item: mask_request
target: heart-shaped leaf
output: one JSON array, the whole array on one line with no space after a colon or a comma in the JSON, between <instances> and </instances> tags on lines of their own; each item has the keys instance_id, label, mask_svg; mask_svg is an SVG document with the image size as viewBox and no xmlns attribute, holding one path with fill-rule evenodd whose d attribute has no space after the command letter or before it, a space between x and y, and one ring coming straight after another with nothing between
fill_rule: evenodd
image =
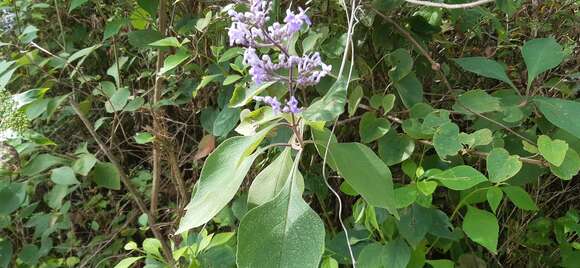
<instances>
[{"instance_id":1,"label":"heart-shaped leaf","mask_svg":"<svg viewBox=\"0 0 580 268\"><path fill-rule=\"evenodd\" d=\"M568 143L562 140L553 140L549 137L545 135L540 135L537 142L538 146L538 149L541 155L551 164L558 167L562 164L565 158L568 148Z\"/></svg>"},{"instance_id":2,"label":"heart-shaped leaf","mask_svg":"<svg viewBox=\"0 0 580 268\"><path fill-rule=\"evenodd\" d=\"M390 127L390 123L387 119L381 118L377 118L373 112L368 112L363 115L359 127L359 134L363 143L369 143L378 139L385 135L389 131Z\"/></svg>"},{"instance_id":3,"label":"heart-shaped leaf","mask_svg":"<svg viewBox=\"0 0 580 268\"><path fill-rule=\"evenodd\" d=\"M463 147L459 139L459 128L456 124L448 122L442 125L438 128L434 135L433 139L433 143L436 151L439 156L444 159L448 156L453 156L457 154Z\"/></svg>"},{"instance_id":4,"label":"heart-shaped leaf","mask_svg":"<svg viewBox=\"0 0 580 268\"><path fill-rule=\"evenodd\" d=\"M514 176L519 172L522 167L522 163L519 159L519 157L514 155L510 155L508 151L502 148L494 148L489 154L486 159L487 167L488 172L490 181L496 183L502 182Z\"/></svg>"}]
</instances>

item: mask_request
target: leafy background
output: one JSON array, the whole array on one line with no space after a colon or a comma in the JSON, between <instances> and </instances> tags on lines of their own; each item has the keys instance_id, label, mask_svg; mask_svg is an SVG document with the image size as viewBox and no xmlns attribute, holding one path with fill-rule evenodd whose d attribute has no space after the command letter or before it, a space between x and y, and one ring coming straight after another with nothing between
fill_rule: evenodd
<instances>
[{"instance_id":1,"label":"leafy background","mask_svg":"<svg viewBox=\"0 0 580 268\"><path fill-rule=\"evenodd\" d=\"M333 73L318 85L297 94L305 107L302 128L307 143L303 150L275 145L286 142L294 135L288 127L272 124L273 114L250 101L253 96L265 92L282 97L285 89L276 83L253 87L239 48L227 46L230 1L175 1L153 0L121 1L81 0L62 1L2 0L0 7L16 15L10 28L4 12L0 54L0 97L0 111L3 128L17 129L20 133L0 146L0 267L349 267L355 258L357 267L576 267L580 261L580 220L578 212L580 156L579 49L579 1L498 0L469 9L448 9L409 4L401 0L362 1L355 13L357 20L350 48L345 13L353 7L341 1L292 1L292 7L305 6L314 24L294 39L294 52L306 53L320 51L324 60L333 66ZM343 55L353 67L351 81L337 80ZM290 1L273 0L275 21L282 19ZM468 1L450 0L451 5ZM281 228L279 222L292 223Z\"/></svg>"}]
</instances>

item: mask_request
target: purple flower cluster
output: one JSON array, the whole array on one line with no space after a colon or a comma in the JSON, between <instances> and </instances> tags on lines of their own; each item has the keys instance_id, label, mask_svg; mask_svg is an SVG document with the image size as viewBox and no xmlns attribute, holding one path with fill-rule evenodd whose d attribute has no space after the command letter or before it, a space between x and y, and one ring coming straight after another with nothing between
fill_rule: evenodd
<instances>
[{"instance_id":1,"label":"purple flower cluster","mask_svg":"<svg viewBox=\"0 0 580 268\"><path fill-rule=\"evenodd\" d=\"M289 55L288 42L304 25L311 26L311 22L304 9L299 8L297 13L287 9L283 24L275 22L268 26L269 16L272 7L271 1L265 0L242 0L250 9L245 12L229 11L232 23L228 33L230 40L230 45L238 45L245 46L244 63L250 67L249 72L255 84L260 84L274 81L287 82L290 88L290 97L284 106L274 97L255 97L255 101L261 101L271 106L277 112L298 113L302 110L298 106L298 100L294 97L292 87L304 88L318 84L331 70L331 66L323 63L318 52L301 56ZM267 47L274 48L280 51L275 62L268 54L260 56L257 49ZM286 76L280 75L284 69L291 75Z\"/></svg>"}]
</instances>

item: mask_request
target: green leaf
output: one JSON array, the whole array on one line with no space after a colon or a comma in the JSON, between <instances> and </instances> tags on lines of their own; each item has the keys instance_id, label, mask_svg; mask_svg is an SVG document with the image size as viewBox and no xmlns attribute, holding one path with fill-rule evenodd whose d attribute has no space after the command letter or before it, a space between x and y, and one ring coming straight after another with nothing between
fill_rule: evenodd
<instances>
[{"instance_id":1,"label":"green leaf","mask_svg":"<svg viewBox=\"0 0 580 268\"><path fill-rule=\"evenodd\" d=\"M69 11L70 12L79 7L88 2L88 0L71 0L70 4Z\"/></svg>"},{"instance_id":2,"label":"green leaf","mask_svg":"<svg viewBox=\"0 0 580 268\"><path fill-rule=\"evenodd\" d=\"M240 117L240 108L234 108L224 107L218 114L213 124L213 135L217 137L221 137L226 135L234 128Z\"/></svg>"},{"instance_id":3,"label":"green leaf","mask_svg":"<svg viewBox=\"0 0 580 268\"><path fill-rule=\"evenodd\" d=\"M468 189L474 186L488 180L485 176L475 169L469 166L458 166L451 168L439 173L435 173L428 178L438 180L441 184L450 189L459 191Z\"/></svg>"},{"instance_id":4,"label":"green leaf","mask_svg":"<svg viewBox=\"0 0 580 268\"><path fill-rule=\"evenodd\" d=\"M24 167L21 172L21 175L26 176L33 176L38 174L48 169L53 166L66 163L65 159L48 154L40 154L34 158L28 163Z\"/></svg>"},{"instance_id":5,"label":"green leaf","mask_svg":"<svg viewBox=\"0 0 580 268\"><path fill-rule=\"evenodd\" d=\"M130 267L139 260L145 258L145 256L140 256L138 257L129 257L122 260L117 264L112 268L128 268Z\"/></svg>"},{"instance_id":6,"label":"green leaf","mask_svg":"<svg viewBox=\"0 0 580 268\"><path fill-rule=\"evenodd\" d=\"M159 0L137 0L138 5L146 11L150 16L155 17L157 14L157 10L159 2Z\"/></svg>"},{"instance_id":7,"label":"green leaf","mask_svg":"<svg viewBox=\"0 0 580 268\"><path fill-rule=\"evenodd\" d=\"M381 118L377 118L373 112L366 112L362 117L359 127L359 134L363 143L369 143L378 139L385 135L390 129L390 123L387 119Z\"/></svg>"},{"instance_id":8,"label":"green leaf","mask_svg":"<svg viewBox=\"0 0 580 268\"><path fill-rule=\"evenodd\" d=\"M564 180L570 180L577 175L580 170L580 157L576 151L570 148L567 152L565 158L563 162L559 167L550 165L550 169L553 174Z\"/></svg>"},{"instance_id":9,"label":"green leaf","mask_svg":"<svg viewBox=\"0 0 580 268\"><path fill-rule=\"evenodd\" d=\"M183 49L179 49L176 54L169 56L165 59L163 67L161 68L159 72L160 74L164 74L169 71L172 70L188 59L190 57L190 53Z\"/></svg>"},{"instance_id":10,"label":"green leaf","mask_svg":"<svg viewBox=\"0 0 580 268\"><path fill-rule=\"evenodd\" d=\"M357 260L357 267L362 268L376 268L380 267L385 268L405 268L409 262L411 257L411 251L405 241L399 237L396 239L391 241L384 246L378 243L373 243L368 245L363 248Z\"/></svg>"},{"instance_id":11,"label":"green leaf","mask_svg":"<svg viewBox=\"0 0 580 268\"><path fill-rule=\"evenodd\" d=\"M349 116L353 116L355 113L364 95L364 92L361 86L356 86L350 93L348 97L348 112Z\"/></svg>"},{"instance_id":12,"label":"green leaf","mask_svg":"<svg viewBox=\"0 0 580 268\"><path fill-rule=\"evenodd\" d=\"M324 121L328 122L335 119L344 112L344 106L346 102L347 92L347 85L346 80L343 79L336 81L333 85L323 97L310 105L303 113L303 117L307 120L312 121Z\"/></svg>"},{"instance_id":13,"label":"green leaf","mask_svg":"<svg viewBox=\"0 0 580 268\"><path fill-rule=\"evenodd\" d=\"M388 57L389 61L392 66L388 73L389 77L393 81L399 81L410 74L412 70L413 66L413 60L411 56L407 50L402 48L400 48L390 53Z\"/></svg>"},{"instance_id":14,"label":"green leaf","mask_svg":"<svg viewBox=\"0 0 580 268\"><path fill-rule=\"evenodd\" d=\"M364 145L359 143L339 143L331 145L329 154L336 166L338 173L372 206L377 207L385 208L392 214L397 216L396 203L394 197L392 178L390 170L384 163L371 149Z\"/></svg>"},{"instance_id":15,"label":"green leaf","mask_svg":"<svg viewBox=\"0 0 580 268\"><path fill-rule=\"evenodd\" d=\"M414 72L412 72L400 80L393 83L405 107L410 108L419 103L423 102L423 88L421 82L417 78Z\"/></svg>"},{"instance_id":16,"label":"green leaf","mask_svg":"<svg viewBox=\"0 0 580 268\"><path fill-rule=\"evenodd\" d=\"M186 214L181 220L179 227L176 233L179 234L206 223L216 215L232 200L255 159L260 153L251 154L272 128L273 127L269 127L252 136L242 137L235 137L228 139L218 146L207 158L202 169L199 180L196 186L196 190L190 202L186 207Z\"/></svg>"},{"instance_id":17,"label":"green leaf","mask_svg":"<svg viewBox=\"0 0 580 268\"><path fill-rule=\"evenodd\" d=\"M522 48L522 54L527 67L528 75L527 88L531 88L533 80L540 74L550 69L557 67L563 60L565 56L562 46L553 38L548 38L536 39L525 42Z\"/></svg>"},{"instance_id":18,"label":"green leaf","mask_svg":"<svg viewBox=\"0 0 580 268\"><path fill-rule=\"evenodd\" d=\"M140 30L136 31L133 31L128 33L128 41L131 46L138 48L150 48L149 44L161 39L162 35L157 31L151 30Z\"/></svg>"},{"instance_id":19,"label":"green leaf","mask_svg":"<svg viewBox=\"0 0 580 268\"><path fill-rule=\"evenodd\" d=\"M439 259L441 260L427 260L426 262L434 268L453 268L455 267L455 263L453 261L444 259Z\"/></svg>"},{"instance_id":20,"label":"green leaf","mask_svg":"<svg viewBox=\"0 0 580 268\"><path fill-rule=\"evenodd\" d=\"M444 159L448 156L453 156L457 154L463 147L459 139L459 128L456 124L448 122L442 125L437 129L433 137L433 144L436 151L439 156Z\"/></svg>"},{"instance_id":21,"label":"green leaf","mask_svg":"<svg viewBox=\"0 0 580 268\"><path fill-rule=\"evenodd\" d=\"M519 157L514 155L510 155L508 151L502 148L494 148L489 154L486 159L486 163L489 176L489 180L494 183L497 183L505 181L514 176L519 172L522 167L522 163L519 159Z\"/></svg>"},{"instance_id":22,"label":"green leaf","mask_svg":"<svg viewBox=\"0 0 580 268\"><path fill-rule=\"evenodd\" d=\"M437 186L437 182L433 181L427 181L423 180L417 182L417 188L422 194L427 196L431 195L435 191Z\"/></svg>"},{"instance_id":23,"label":"green leaf","mask_svg":"<svg viewBox=\"0 0 580 268\"><path fill-rule=\"evenodd\" d=\"M456 110L463 113L470 114L472 111L478 113L484 113L497 111L501 111L500 99L490 95L486 92L482 90L472 90L464 93L460 95L457 100L459 102L452 107Z\"/></svg>"},{"instance_id":24,"label":"green leaf","mask_svg":"<svg viewBox=\"0 0 580 268\"><path fill-rule=\"evenodd\" d=\"M155 139L155 138L151 133L147 132L139 132L135 134L134 138L137 144L146 144L154 141Z\"/></svg>"},{"instance_id":25,"label":"green leaf","mask_svg":"<svg viewBox=\"0 0 580 268\"><path fill-rule=\"evenodd\" d=\"M488 189L486 193L486 198L490 207L494 213L495 213L503 198L503 193L501 189L497 187L493 187L489 189Z\"/></svg>"},{"instance_id":26,"label":"green leaf","mask_svg":"<svg viewBox=\"0 0 580 268\"><path fill-rule=\"evenodd\" d=\"M121 88L114 93L109 100L110 101L105 102L105 105L107 112L111 113L121 111L126 105L131 94L131 93L128 88L124 87L125 88Z\"/></svg>"},{"instance_id":27,"label":"green leaf","mask_svg":"<svg viewBox=\"0 0 580 268\"><path fill-rule=\"evenodd\" d=\"M1 237L0 242L0 268L8 268L11 261L12 260L13 248L11 243L10 240Z\"/></svg>"},{"instance_id":28,"label":"green leaf","mask_svg":"<svg viewBox=\"0 0 580 268\"><path fill-rule=\"evenodd\" d=\"M538 209L534 201L526 191L522 188L518 186L506 186L501 188L505 193L512 203L517 207L523 210L533 211L537 211Z\"/></svg>"},{"instance_id":29,"label":"green leaf","mask_svg":"<svg viewBox=\"0 0 580 268\"><path fill-rule=\"evenodd\" d=\"M517 89L513 83L509 78L506 73L506 68L504 65L497 62L493 60L482 57L466 57L453 60L465 70L485 77L494 79L502 81L506 83L512 87L512 88Z\"/></svg>"},{"instance_id":30,"label":"green leaf","mask_svg":"<svg viewBox=\"0 0 580 268\"><path fill-rule=\"evenodd\" d=\"M76 173L83 176L87 176L97 162L97 160L94 155L90 154L83 154L79 156L79 157L74 163L72 167L75 173Z\"/></svg>"},{"instance_id":31,"label":"green leaf","mask_svg":"<svg viewBox=\"0 0 580 268\"><path fill-rule=\"evenodd\" d=\"M160 252L161 244L159 240L152 238L147 238L143 241L142 246L143 250L148 254L160 257L161 256Z\"/></svg>"},{"instance_id":32,"label":"green leaf","mask_svg":"<svg viewBox=\"0 0 580 268\"><path fill-rule=\"evenodd\" d=\"M313 267L318 267L324 250L325 231L323 222L302 198L301 193L296 184L289 179L279 194L272 200L249 211L241 221L238 231L237 264L239 268L254 267ZM300 157L297 158L293 168L297 173L297 167Z\"/></svg>"},{"instance_id":33,"label":"green leaf","mask_svg":"<svg viewBox=\"0 0 580 268\"><path fill-rule=\"evenodd\" d=\"M173 37L168 37L161 39L151 43L149 43L149 46L158 47L177 47L175 48L181 47L181 44L177 38Z\"/></svg>"},{"instance_id":34,"label":"green leaf","mask_svg":"<svg viewBox=\"0 0 580 268\"><path fill-rule=\"evenodd\" d=\"M497 219L492 213L469 206L463 222L463 229L467 236L473 241L483 246L493 253L497 253L497 246L499 234L499 225Z\"/></svg>"},{"instance_id":35,"label":"green leaf","mask_svg":"<svg viewBox=\"0 0 580 268\"><path fill-rule=\"evenodd\" d=\"M555 166L560 166L564 161L568 148L568 143L562 140L553 140L549 137L545 135L539 136L537 141L539 153L551 164Z\"/></svg>"},{"instance_id":36,"label":"green leaf","mask_svg":"<svg viewBox=\"0 0 580 268\"><path fill-rule=\"evenodd\" d=\"M112 163L104 162L100 162L95 165L93 169L89 175L89 179L96 183L98 186L113 190L120 190L121 187L120 182L120 177L119 172Z\"/></svg>"},{"instance_id":37,"label":"green leaf","mask_svg":"<svg viewBox=\"0 0 580 268\"><path fill-rule=\"evenodd\" d=\"M203 88L209 84L210 83L215 81L219 81L217 80L223 76L220 74L215 74L213 75L209 75L203 76L201 81L197 87L196 90L197 91Z\"/></svg>"},{"instance_id":38,"label":"green leaf","mask_svg":"<svg viewBox=\"0 0 580 268\"><path fill-rule=\"evenodd\" d=\"M63 166L63 167L56 168L52 170L50 179L56 184L63 185L72 185L81 183L76 179L76 178L75 174L72 168L67 166Z\"/></svg>"},{"instance_id":39,"label":"green leaf","mask_svg":"<svg viewBox=\"0 0 580 268\"><path fill-rule=\"evenodd\" d=\"M256 176L251 185L248 191L248 204L254 206L258 206L270 201L280 192L288 179L292 170L293 163L291 155L292 151L288 146L276 159ZM293 181L298 184L297 188L301 193L304 188L304 181L302 175L297 170Z\"/></svg>"},{"instance_id":40,"label":"green leaf","mask_svg":"<svg viewBox=\"0 0 580 268\"><path fill-rule=\"evenodd\" d=\"M429 209L416 204L406 210L401 216L398 226L399 232L414 248L418 246L430 229L433 221L432 213Z\"/></svg>"},{"instance_id":41,"label":"green leaf","mask_svg":"<svg viewBox=\"0 0 580 268\"><path fill-rule=\"evenodd\" d=\"M235 74L231 75L228 75L224 80L223 85L225 86L230 85L236 82L242 78L242 76Z\"/></svg>"},{"instance_id":42,"label":"green leaf","mask_svg":"<svg viewBox=\"0 0 580 268\"><path fill-rule=\"evenodd\" d=\"M576 101L572 101L554 98L540 97L535 97L534 101L537 105L539 109L548 121L561 129L565 130L579 139L580 139L580 120L578 120L578 116L580 113L580 103Z\"/></svg>"},{"instance_id":43,"label":"green leaf","mask_svg":"<svg viewBox=\"0 0 580 268\"><path fill-rule=\"evenodd\" d=\"M254 97L260 94L265 90L271 86L275 84L275 82L266 82L268 83L263 83L259 85L253 84L248 88L236 87L228 105L232 108L238 108L246 105L251 102Z\"/></svg>"},{"instance_id":44,"label":"green leaf","mask_svg":"<svg viewBox=\"0 0 580 268\"><path fill-rule=\"evenodd\" d=\"M105 26L105 28L103 36L103 41L107 40L109 38L117 34L124 25L126 22L126 20L122 18L117 18L115 17L107 22Z\"/></svg>"},{"instance_id":45,"label":"green leaf","mask_svg":"<svg viewBox=\"0 0 580 268\"><path fill-rule=\"evenodd\" d=\"M116 85L117 88L120 88L120 78L119 73L124 65L128 60L130 58L126 57L120 57L112 66L108 68L106 74L114 78Z\"/></svg>"},{"instance_id":46,"label":"green leaf","mask_svg":"<svg viewBox=\"0 0 580 268\"><path fill-rule=\"evenodd\" d=\"M411 251L409 247L405 241L399 237L399 238L389 242L385 247L386 253L384 257L386 266L384 267L399 268L405 268L409 262L411 257Z\"/></svg>"},{"instance_id":47,"label":"green leaf","mask_svg":"<svg viewBox=\"0 0 580 268\"><path fill-rule=\"evenodd\" d=\"M22 183L11 183L7 185L0 189L0 215L9 215L20 207L21 204L25 201L26 197L26 185Z\"/></svg>"},{"instance_id":48,"label":"green leaf","mask_svg":"<svg viewBox=\"0 0 580 268\"><path fill-rule=\"evenodd\" d=\"M397 134L395 130L391 130L384 136L378 140L378 151L381 158L388 166L396 165L408 159L412 154L415 148L414 140L410 138L404 134Z\"/></svg>"},{"instance_id":49,"label":"green leaf","mask_svg":"<svg viewBox=\"0 0 580 268\"><path fill-rule=\"evenodd\" d=\"M123 111L129 112L133 112L138 110L144 105L145 101L143 97L135 97L134 99L130 100L124 108Z\"/></svg>"},{"instance_id":50,"label":"green leaf","mask_svg":"<svg viewBox=\"0 0 580 268\"><path fill-rule=\"evenodd\" d=\"M234 48L230 48L225 52L221 56L218 61L218 63L220 63L225 62L234 58L238 56L243 55L243 49L239 47L232 47Z\"/></svg>"},{"instance_id":51,"label":"green leaf","mask_svg":"<svg viewBox=\"0 0 580 268\"><path fill-rule=\"evenodd\" d=\"M55 184L49 192L44 195L44 199L50 208L56 209L60 209L62 206L63 199L65 198L68 193L68 187L67 185L63 185Z\"/></svg>"}]
</instances>

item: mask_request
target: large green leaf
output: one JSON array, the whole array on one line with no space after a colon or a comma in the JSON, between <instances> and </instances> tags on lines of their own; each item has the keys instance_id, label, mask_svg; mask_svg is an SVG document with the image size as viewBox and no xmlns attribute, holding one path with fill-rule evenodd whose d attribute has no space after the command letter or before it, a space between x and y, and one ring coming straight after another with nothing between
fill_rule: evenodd
<instances>
[{"instance_id":1,"label":"large green leaf","mask_svg":"<svg viewBox=\"0 0 580 268\"><path fill-rule=\"evenodd\" d=\"M546 119L556 126L566 131L580 139L580 120L578 120L578 115L580 115L580 103L576 101L565 100L556 98L536 97L534 101Z\"/></svg>"},{"instance_id":2,"label":"large green leaf","mask_svg":"<svg viewBox=\"0 0 580 268\"><path fill-rule=\"evenodd\" d=\"M254 267L294 267L299 268L318 267L324 248L325 230L321 220L302 198L301 192L293 181L288 179L284 187L274 199L249 211L241 221L238 231L237 262L239 268ZM298 156L294 166L294 172L297 172Z\"/></svg>"},{"instance_id":3,"label":"large green leaf","mask_svg":"<svg viewBox=\"0 0 580 268\"><path fill-rule=\"evenodd\" d=\"M488 59L483 57L467 57L463 58L454 59L455 62L467 71L475 73L482 76L502 81L506 83L515 89L516 87L506 74L506 70L505 66L493 60Z\"/></svg>"},{"instance_id":4,"label":"large green leaf","mask_svg":"<svg viewBox=\"0 0 580 268\"><path fill-rule=\"evenodd\" d=\"M330 146L330 156L335 164L338 172L348 183L357 192L371 205L377 207L385 208L392 214L397 216L396 203L394 197L394 193L391 173L388 167L369 147L359 143L338 143Z\"/></svg>"},{"instance_id":5,"label":"large green leaf","mask_svg":"<svg viewBox=\"0 0 580 268\"><path fill-rule=\"evenodd\" d=\"M181 220L177 233L181 233L204 224L213 218L224 207L232 200L255 159L259 153L252 153L272 127L268 127L252 136L233 137L225 141L217 147L213 153L207 158L201 172L199 181L196 186L196 190L190 202L186 208L186 214Z\"/></svg>"},{"instance_id":6,"label":"large green leaf","mask_svg":"<svg viewBox=\"0 0 580 268\"><path fill-rule=\"evenodd\" d=\"M469 166L458 166L446 170L442 172L434 174L428 178L438 180L441 184L450 189L455 190L465 190L470 188L474 186L488 180L485 176L475 169Z\"/></svg>"},{"instance_id":7,"label":"large green leaf","mask_svg":"<svg viewBox=\"0 0 580 268\"><path fill-rule=\"evenodd\" d=\"M119 172L112 163L105 163L101 162L96 164L91 172L88 176L93 181L99 186L110 189L115 190L120 190L121 187L120 182L120 176Z\"/></svg>"},{"instance_id":8,"label":"large green leaf","mask_svg":"<svg viewBox=\"0 0 580 268\"><path fill-rule=\"evenodd\" d=\"M347 94L347 82L343 79L336 81L333 85L323 97L309 106L303 113L304 118L310 121L331 121L335 119L344 112L344 107L346 102Z\"/></svg>"},{"instance_id":9,"label":"large green leaf","mask_svg":"<svg viewBox=\"0 0 580 268\"><path fill-rule=\"evenodd\" d=\"M527 67L528 75L527 87L531 88L533 80L540 74L559 65L561 63L565 56L561 45L553 38L544 38L540 39L536 39L525 42L522 48L522 54Z\"/></svg>"},{"instance_id":10,"label":"large green leaf","mask_svg":"<svg viewBox=\"0 0 580 268\"><path fill-rule=\"evenodd\" d=\"M423 102L423 88L421 82L417 78L414 72L412 72L400 80L393 83L398 92L402 102L408 108L412 108L415 104Z\"/></svg>"},{"instance_id":11,"label":"large green leaf","mask_svg":"<svg viewBox=\"0 0 580 268\"><path fill-rule=\"evenodd\" d=\"M258 174L252 183L248 191L248 204L258 206L263 204L273 199L278 194L285 184L292 170L292 163L291 153L292 151L288 146L274 161ZM295 173L294 182L298 184L298 190L302 193L304 186L303 176L297 170Z\"/></svg>"},{"instance_id":12,"label":"large green leaf","mask_svg":"<svg viewBox=\"0 0 580 268\"><path fill-rule=\"evenodd\" d=\"M489 154L486 159L486 163L490 181L495 183L502 182L514 176L519 172L522 167L522 163L516 155L510 155L508 151L502 148L494 148Z\"/></svg>"},{"instance_id":13,"label":"large green leaf","mask_svg":"<svg viewBox=\"0 0 580 268\"><path fill-rule=\"evenodd\" d=\"M469 206L463 222L463 230L471 240L483 246L492 252L496 254L499 234L499 225L497 219L492 213Z\"/></svg>"}]
</instances>

